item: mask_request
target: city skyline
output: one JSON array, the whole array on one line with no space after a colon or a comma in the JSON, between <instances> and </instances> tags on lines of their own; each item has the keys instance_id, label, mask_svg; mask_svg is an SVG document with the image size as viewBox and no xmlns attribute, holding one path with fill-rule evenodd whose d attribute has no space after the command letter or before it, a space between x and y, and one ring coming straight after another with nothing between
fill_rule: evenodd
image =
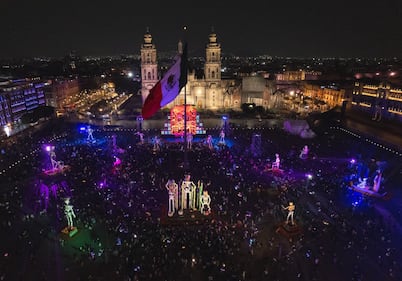
<instances>
[{"instance_id":1,"label":"city skyline","mask_svg":"<svg viewBox=\"0 0 402 281\"><path fill-rule=\"evenodd\" d=\"M246 6L227 5L224 1L217 3L208 0L197 6L183 6L171 1L153 4L145 3L136 4L126 1L118 1L112 5L105 1L98 1L96 5L74 0L65 5L58 5L52 1L32 2L28 1L18 2L5 0L3 4L5 15L1 17L0 23L3 28L0 49L0 58L15 58L41 56L56 57L65 55L73 50L84 56L96 56L126 54L139 54L140 46L147 28L149 28L158 52L168 52L176 50L178 40L183 38L182 27L188 26L186 38L189 44L189 54L195 56L204 55L209 33L213 28L222 47L223 53L244 56L263 55L297 57L402 57L402 9L402 3L395 0L377 1L338 1L334 3L324 3L314 0L308 4L298 3L265 3L251 2Z\"/></svg>"}]
</instances>

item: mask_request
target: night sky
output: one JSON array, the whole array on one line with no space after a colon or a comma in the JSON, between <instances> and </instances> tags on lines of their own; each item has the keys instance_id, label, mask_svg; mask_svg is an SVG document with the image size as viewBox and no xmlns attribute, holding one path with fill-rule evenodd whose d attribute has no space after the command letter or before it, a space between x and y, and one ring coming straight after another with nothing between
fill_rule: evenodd
<instances>
[{"instance_id":1,"label":"night sky","mask_svg":"<svg viewBox=\"0 0 402 281\"><path fill-rule=\"evenodd\" d=\"M190 55L203 55L210 31L213 25L224 54L253 55L266 54L274 56L323 57L402 57L402 0L349 0L325 1L321 0L291 1L250 0L237 2L220 0L190 1L149 1L117 0L111 1L71 0L67 1L47 0L1 0L0 5L0 23L1 29L0 58L42 56L63 56L74 50L80 55L103 55L138 54L145 30L149 27L158 51L174 51L184 25L188 26L187 39L189 46Z\"/></svg>"}]
</instances>

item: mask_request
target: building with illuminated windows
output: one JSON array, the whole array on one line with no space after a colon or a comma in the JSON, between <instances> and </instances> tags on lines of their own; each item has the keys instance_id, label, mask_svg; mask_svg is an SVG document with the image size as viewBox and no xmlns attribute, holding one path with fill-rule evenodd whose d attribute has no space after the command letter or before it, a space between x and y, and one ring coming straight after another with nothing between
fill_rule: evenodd
<instances>
[{"instance_id":1,"label":"building with illuminated windows","mask_svg":"<svg viewBox=\"0 0 402 281\"><path fill-rule=\"evenodd\" d=\"M80 93L80 87L78 79L55 79L47 83L50 84L46 87L45 92L46 100L46 104L55 108L56 114L58 116L60 116L67 112L69 108L73 103L73 102Z\"/></svg>"},{"instance_id":2,"label":"building with illuminated windows","mask_svg":"<svg viewBox=\"0 0 402 281\"><path fill-rule=\"evenodd\" d=\"M206 47L206 54L204 66L204 72L202 77L197 77L194 71L188 73L188 81L186 85L175 100L166 106L168 108L178 105L184 104L184 94L186 94L186 103L193 106L198 110L220 110L229 109L240 110L241 105L240 86L234 79L222 79L221 74L221 46L218 42L216 33L212 31L209 35L209 41ZM149 93L150 89L156 84L161 76L159 76L156 47L152 42L152 37L148 30L144 36L144 40L141 46L141 74L142 86L141 90L142 100L144 102ZM179 53L182 48L182 42L178 42L178 47Z\"/></svg>"},{"instance_id":3,"label":"building with illuminated windows","mask_svg":"<svg viewBox=\"0 0 402 281\"><path fill-rule=\"evenodd\" d=\"M373 120L379 120L383 119L396 120L402 122L402 87L400 86L394 85L388 82L363 82L357 81L354 85L351 104L353 108L364 111L372 115Z\"/></svg>"},{"instance_id":4,"label":"building with illuminated windows","mask_svg":"<svg viewBox=\"0 0 402 281\"><path fill-rule=\"evenodd\" d=\"M26 113L31 111L40 106L45 105L45 97L44 90L47 83L37 78L25 78L27 79L7 80L0 81L0 125L4 125L15 122L19 122L20 118Z\"/></svg>"},{"instance_id":5,"label":"building with illuminated windows","mask_svg":"<svg viewBox=\"0 0 402 281\"><path fill-rule=\"evenodd\" d=\"M338 86L332 84L335 84L333 83L326 84L319 81L315 83L311 81L307 82L304 82L302 85L304 96L307 97L324 102L325 104L325 109L327 110L336 106L341 106L343 101L345 100L345 90Z\"/></svg>"}]
</instances>

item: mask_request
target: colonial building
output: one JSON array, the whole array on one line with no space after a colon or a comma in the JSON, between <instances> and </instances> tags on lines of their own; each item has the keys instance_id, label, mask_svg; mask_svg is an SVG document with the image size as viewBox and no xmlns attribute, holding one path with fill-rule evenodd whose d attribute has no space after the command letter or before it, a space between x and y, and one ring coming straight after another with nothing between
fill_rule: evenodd
<instances>
[{"instance_id":1,"label":"colonial building","mask_svg":"<svg viewBox=\"0 0 402 281\"><path fill-rule=\"evenodd\" d=\"M360 82L362 81L355 82L352 97L352 108L370 113L374 120L381 120L382 118L402 121L402 87L386 82L380 82L372 80L367 82Z\"/></svg>"},{"instance_id":2,"label":"colonial building","mask_svg":"<svg viewBox=\"0 0 402 281\"><path fill-rule=\"evenodd\" d=\"M19 122L21 117L26 113L31 111L37 107L45 105L45 99L44 90L46 83L38 78L25 78L27 79L8 80L0 81L0 125L4 125L15 122Z\"/></svg>"},{"instance_id":3,"label":"colonial building","mask_svg":"<svg viewBox=\"0 0 402 281\"><path fill-rule=\"evenodd\" d=\"M206 46L206 51L203 75L202 77L197 77L194 70L188 73L188 81L186 85L175 100L165 107L170 108L176 105L180 105L184 104L186 94L186 103L195 106L197 110L220 110L229 109L240 110L241 103L240 86L235 79L222 79L221 74L221 46L217 40L217 36L215 32L211 32L209 36L209 41ZM152 37L148 30L144 36L144 41L141 47L141 74L142 84L141 95L144 102L149 93L149 90L158 82L158 68L156 47L152 42ZM178 47L180 52L183 43L179 42Z\"/></svg>"},{"instance_id":4,"label":"colonial building","mask_svg":"<svg viewBox=\"0 0 402 281\"><path fill-rule=\"evenodd\" d=\"M68 108L72 103L73 100L78 96L80 92L80 88L79 83L77 79L56 79L52 81L49 81L49 85L46 88L45 92L46 100L46 104L55 108L56 114L59 116L64 114L70 108Z\"/></svg>"},{"instance_id":5,"label":"colonial building","mask_svg":"<svg viewBox=\"0 0 402 281\"><path fill-rule=\"evenodd\" d=\"M152 42L152 36L148 29L144 36L144 40L141 46L141 89L142 101L144 102L149 93L150 89L158 82L158 72L157 55L157 51L155 46Z\"/></svg>"},{"instance_id":6,"label":"colonial building","mask_svg":"<svg viewBox=\"0 0 402 281\"><path fill-rule=\"evenodd\" d=\"M311 82L306 82L302 84L304 96L312 99L320 101L325 103L324 109L328 109L327 110L336 106L341 106L343 101L345 100L345 89L329 84L330 85L320 82L315 83Z\"/></svg>"}]
</instances>

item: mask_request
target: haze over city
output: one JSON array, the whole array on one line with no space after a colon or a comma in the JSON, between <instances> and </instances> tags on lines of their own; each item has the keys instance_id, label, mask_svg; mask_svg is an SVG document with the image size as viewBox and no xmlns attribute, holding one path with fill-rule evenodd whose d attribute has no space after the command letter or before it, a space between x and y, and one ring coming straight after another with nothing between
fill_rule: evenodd
<instances>
[{"instance_id":1,"label":"haze over city","mask_svg":"<svg viewBox=\"0 0 402 281\"><path fill-rule=\"evenodd\" d=\"M224 53L238 55L256 55L265 54L275 56L314 57L400 57L402 53L402 3L396 0L374 1L316 1L290 2L270 1L249 1L240 5L230 1L205 1L193 3L183 3L179 1L144 2L130 1L60 1L7 1L2 1L2 15L0 22L2 29L2 43L0 47L0 58L43 56L55 57L67 54L72 50L82 55L100 55L138 54L143 34L148 26L153 35L155 43L159 51L171 51L176 49L177 42L182 35L182 26L188 26L187 37L190 55L203 55L207 36L213 27L219 38Z\"/></svg>"}]
</instances>

